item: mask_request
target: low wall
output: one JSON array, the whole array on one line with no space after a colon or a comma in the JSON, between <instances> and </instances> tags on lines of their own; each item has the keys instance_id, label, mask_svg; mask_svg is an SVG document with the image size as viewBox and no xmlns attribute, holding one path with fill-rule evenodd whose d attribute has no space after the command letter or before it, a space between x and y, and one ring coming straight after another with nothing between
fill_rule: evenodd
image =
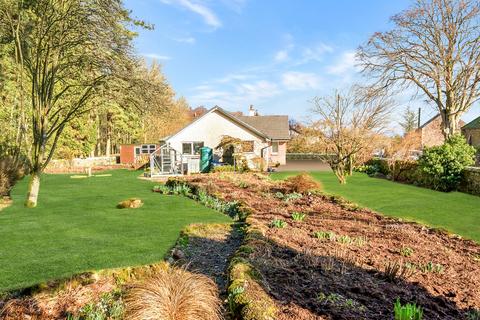
<instances>
[{"instance_id":1,"label":"low wall","mask_svg":"<svg viewBox=\"0 0 480 320\"><path fill-rule=\"evenodd\" d=\"M480 167L469 167L464 170L464 174L462 182L459 189L460 191L476 195L480 195Z\"/></svg>"},{"instance_id":2,"label":"low wall","mask_svg":"<svg viewBox=\"0 0 480 320\"><path fill-rule=\"evenodd\" d=\"M110 157L98 157L80 158L76 158L68 160L64 159L59 159L51 160L44 172L51 173L82 173L86 172L87 168L92 168L93 171L107 170L109 169L126 168L130 166L117 164L117 156L112 156Z\"/></svg>"}]
</instances>

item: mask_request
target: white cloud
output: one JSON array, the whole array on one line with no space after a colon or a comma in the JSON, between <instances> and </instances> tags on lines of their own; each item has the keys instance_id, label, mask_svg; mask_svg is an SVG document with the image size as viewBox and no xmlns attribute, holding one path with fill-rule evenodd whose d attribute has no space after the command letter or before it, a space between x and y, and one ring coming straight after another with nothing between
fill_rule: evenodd
<instances>
[{"instance_id":1,"label":"white cloud","mask_svg":"<svg viewBox=\"0 0 480 320\"><path fill-rule=\"evenodd\" d=\"M240 81L245 80L246 80L251 77L250 76L245 74L241 74L231 73L233 74L229 74L224 77L218 79L214 81L216 82L223 83L227 83L240 80Z\"/></svg>"},{"instance_id":2,"label":"white cloud","mask_svg":"<svg viewBox=\"0 0 480 320\"><path fill-rule=\"evenodd\" d=\"M162 55L154 53L143 53L142 56L153 59L158 60L171 60L172 58L170 56Z\"/></svg>"},{"instance_id":3,"label":"white cloud","mask_svg":"<svg viewBox=\"0 0 480 320\"><path fill-rule=\"evenodd\" d=\"M333 53L334 51L333 47L323 43L321 43L313 47L305 47L302 51L302 56L301 63L306 63L312 61L320 61L322 60L324 55L329 53Z\"/></svg>"},{"instance_id":4,"label":"white cloud","mask_svg":"<svg viewBox=\"0 0 480 320\"><path fill-rule=\"evenodd\" d=\"M184 38L174 38L173 40L177 42L190 44L194 44L196 41L197 40L193 37L186 37Z\"/></svg>"},{"instance_id":5,"label":"white cloud","mask_svg":"<svg viewBox=\"0 0 480 320\"><path fill-rule=\"evenodd\" d=\"M242 83L237 86L237 91L240 95L253 101L262 98L271 97L277 95L279 92L278 88L276 84L265 80L261 80L254 83Z\"/></svg>"},{"instance_id":6,"label":"white cloud","mask_svg":"<svg viewBox=\"0 0 480 320\"><path fill-rule=\"evenodd\" d=\"M356 62L355 52L353 51L345 51L340 57L334 64L327 67L327 72L330 74L337 75L341 75L351 71L355 69Z\"/></svg>"},{"instance_id":7,"label":"white cloud","mask_svg":"<svg viewBox=\"0 0 480 320\"><path fill-rule=\"evenodd\" d=\"M191 101L193 105L199 105L212 106L217 105L232 109L245 107L253 103L258 103L279 94L280 90L276 84L265 80L262 80L254 82L245 82L224 87L223 84L221 89L210 85L201 85L194 88L194 93L189 100Z\"/></svg>"},{"instance_id":8,"label":"white cloud","mask_svg":"<svg viewBox=\"0 0 480 320\"><path fill-rule=\"evenodd\" d=\"M212 10L206 6L202 4L197 1L187 0L160 0L166 4L170 4L174 3L179 5L188 10L201 16L205 22L207 24L215 28L222 26L222 24L220 20Z\"/></svg>"},{"instance_id":9,"label":"white cloud","mask_svg":"<svg viewBox=\"0 0 480 320\"><path fill-rule=\"evenodd\" d=\"M289 55L287 50L279 50L275 55L274 60L277 62L283 62L289 59Z\"/></svg>"},{"instance_id":10,"label":"white cloud","mask_svg":"<svg viewBox=\"0 0 480 320\"><path fill-rule=\"evenodd\" d=\"M312 73L296 72L287 72L282 75L282 84L289 90L300 90L315 89L319 87L320 83L320 78L316 75Z\"/></svg>"}]
</instances>

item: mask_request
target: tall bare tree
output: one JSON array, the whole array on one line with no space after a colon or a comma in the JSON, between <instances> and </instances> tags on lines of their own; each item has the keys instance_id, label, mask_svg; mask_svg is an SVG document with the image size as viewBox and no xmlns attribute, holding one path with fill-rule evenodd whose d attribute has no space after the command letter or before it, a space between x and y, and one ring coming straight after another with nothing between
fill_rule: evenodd
<instances>
[{"instance_id":1,"label":"tall bare tree","mask_svg":"<svg viewBox=\"0 0 480 320\"><path fill-rule=\"evenodd\" d=\"M381 87L394 87L404 89L410 86L415 88L429 100L434 103L442 117L444 136L449 137L459 131L458 122L462 114L468 110L474 103L480 99L480 2L476 0L416 0L412 7L393 17L394 28L387 32L376 32L365 45L360 47L358 51L358 57L363 65L366 74L375 78Z\"/></svg>"},{"instance_id":2,"label":"tall bare tree","mask_svg":"<svg viewBox=\"0 0 480 320\"><path fill-rule=\"evenodd\" d=\"M372 144L377 137L386 126L391 105L390 101L387 96L365 89L351 89L344 93L336 91L334 95L323 97L315 97L313 100L314 105L312 112L320 118L316 123L318 135L325 149L324 151L327 155L327 160L333 171L341 184L345 184L347 177L351 173L355 156Z\"/></svg>"},{"instance_id":3,"label":"tall bare tree","mask_svg":"<svg viewBox=\"0 0 480 320\"><path fill-rule=\"evenodd\" d=\"M52 157L59 139L68 123L80 115L89 111L88 102L100 86L117 74L124 72L130 55L130 44L134 33L126 28L134 22L130 18L128 12L124 9L120 0L41 0L30 2L23 6L17 6L15 1L2 0L2 6L8 6L1 13L12 12L10 18L23 17L19 27L12 31L17 46L21 52L24 68L30 82L31 90L31 126L33 141L32 145L30 181L26 205L30 207L36 207L40 183L40 176Z\"/></svg>"}]
</instances>

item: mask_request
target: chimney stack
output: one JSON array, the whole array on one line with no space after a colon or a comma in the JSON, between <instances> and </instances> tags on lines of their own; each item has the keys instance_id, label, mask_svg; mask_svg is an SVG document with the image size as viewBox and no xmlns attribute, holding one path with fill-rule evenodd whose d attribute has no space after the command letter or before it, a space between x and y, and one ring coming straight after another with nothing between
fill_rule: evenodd
<instances>
[{"instance_id":1,"label":"chimney stack","mask_svg":"<svg viewBox=\"0 0 480 320\"><path fill-rule=\"evenodd\" d=\"M256 110L255 110L253 105L250 105L248 112L248 115L251 116L256 116L258 114Z\"/></svg>"}]
</instances>

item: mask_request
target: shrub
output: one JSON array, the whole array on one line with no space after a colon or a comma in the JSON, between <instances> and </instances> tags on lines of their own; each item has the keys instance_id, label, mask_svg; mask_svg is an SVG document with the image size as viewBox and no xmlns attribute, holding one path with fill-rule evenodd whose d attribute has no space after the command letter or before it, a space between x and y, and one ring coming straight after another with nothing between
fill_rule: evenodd
<instances>
[{"instance_id":1,"label":"shrub","mask_svg":"<svg viewBox=\"0 0 480 320\"><path fill-rule=\"evenodd\" d=\"M274 219L270 224L271 227L276 228L284 228L289 225L284 221L280 219Z\"/></svg>"},{"instance_id":2,"label":"shrub","mask_svg":"<svg viewBox=\"0 0 480 320\"><path fill-rule=\"evenodd\" d=\"M220 166L217 166L213 167L212 171L213 173L224 172L233 172L235 171L235 167L232 165L224 165Z\"/></svg>"},{"instance_id":3,"label":"shrub","mask_svg":"<svg viewBox=\"0 0 480 320\"><path fill-rule=\"evenodd\" d=\"M387 161L383 159L377 158L373 158L365 162L364 166L361 167L359 171L362 170L366 173L370 175L374 175L378 173L382 174L386 176L390 173L389 167Z\"/></svg>"},{"instance_id":4,"label":"shrub","mask_svg":"<svg viewBox=\"0 0 480 320\"><path fill-rule=\"evenodd\" d=\"M423 311L421 307L417 307L416 304L412 304L408 303L409 304L403 305L401 304L399 299L397 299L394 305L394 319L397 320L422 320L423 316Z\"/></svg>"},{"instance_id":5,"label":"shrub","mask_svg":"<svg viewBox=\"0 0 480 320\"><path fill-rule=\"evenodd\" d=\"M322 186L319 182L315 181L308 173L301 173L301 174L287 178L286 181L286 185L288 189L292 192L300 193L302 194L311 191L316 190L320 190Z\"/></svg>"},{"instance_id":6,"label":"shrub","mask_svg":"<svg viewBox=\"0 0 480 320\"><path fill-rule=\"evenodd\" d=\"M296 221L304 221L306 215L302 213L298 212L294 212L293 214L292 212L292 216L291 214L293 220Z\"/></svg>"},{"instance_id":7,"label":"shrub","mask_svg":"<svg viewBox=\"0 0 480 320\"><path fill-rule=\"evenodd\" d=\"M192 273L184 269L169 267L160 270L157 274L143 282L132 285L125 299L125 319L134 320L152 319L175 320L181 319L198 320L221 320L220 310L221 302L218 297L218 291L214 282L207 277L203 275Z\"/></svg>"},{"instance_id":8,"label":"shrub","mask_svg":"<svg viewBox=\"0 0 480 320\"><path fill-rule=\"evenodd\" d=\"M423 154L419 160L419 168L425 175L425 179L424 184L436 190L447 191L457 190L462 177L462 172L465 167L474 164L475 149L471 146L469 146L463 136L459 135L454 135L447 140L443 145L425 149Z\"/></svg>"}]
</instances>

